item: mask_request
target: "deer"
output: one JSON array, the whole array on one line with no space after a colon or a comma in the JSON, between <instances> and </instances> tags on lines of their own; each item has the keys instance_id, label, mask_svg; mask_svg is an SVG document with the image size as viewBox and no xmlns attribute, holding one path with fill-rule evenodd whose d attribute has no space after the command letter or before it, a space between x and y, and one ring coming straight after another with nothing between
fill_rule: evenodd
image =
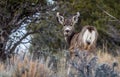
<instances>
[{"instance_id":1,"label":"deer","mask_svg":"<svg viewBox=\"0 0 120 77\"><path fill-rule=\"evenodd\" d=\"M63 32L64 38L66 42L68 45L68 49L70 52L70 56L71 60L73 60L75 55L74 53L76 48L77 49L81 51L86 51L90 53L94 53L94 51L96 47L97 37L98 39L98 34L97 30L94 26L90 26L88 25L84 26L80 32L76 33L75 31L75 27L74 27L75 25L78 21L80 14L79 12L75 13L77 14L75 15L70 18L65 18L61 15L59 14L61 13L57 12L56 15L58 19L58 21L62 26L63 24ZM68 73L69 75L69 70L71 69L68 69Z\"/></svg>"}]
</instances>

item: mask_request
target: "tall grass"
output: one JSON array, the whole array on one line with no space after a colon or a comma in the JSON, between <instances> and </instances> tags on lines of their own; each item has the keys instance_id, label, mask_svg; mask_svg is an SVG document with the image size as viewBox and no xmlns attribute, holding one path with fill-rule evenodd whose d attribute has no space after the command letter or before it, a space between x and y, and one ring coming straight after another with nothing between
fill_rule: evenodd
<instances>
[{"instance_id":1,"label":"tall grass","mask_svg":"<svg viewBox=\"0 0 120 77\"><path fill-rule=\"evenodd\" d=\"M75 73L71 71L70 72L69 76L72 77L70 76L74 77L76 75L79 77L120 77L120 71L119 66L120 66L118 61L117 58L115 58L109 54L108 53L104 53L98 52L97 55L94 55L90 53L83 51L85 52L81 51L83 52L78 51L74 51L77 52L78 57L77 55L74 60L69 63L73 66L72 67L76 69Z\"/></svg>"},{"instance_id":2,"label":"tall grass","mask_svg":"<svg viewBox=\"0 0 120 77\"><path fill-rule=\"evenodd\" d=\"M107 52L102 52L100 49L97 54L98 58L99 65L100 64L106 63L111 65L111 64L116 62L118 64L116 68L115 69L120 72L120 56L115 57L110 54Z\"/></svg>"},{"instance_id":3,"label":"tall grass","mask_svg":"<svg viewBox=\"0 0 120 77\"><path fill-rule=\"evenodd\" d=\"M24 58L22 58L19 56L15 56L13 57L5 63L2 63L1 61L0 66L0 77L65 77L67 76L66 72L67 74L67 70L65 58L63 55L59 60L58 62L57 60L57 65L56 67L52 66L54 67L52 68L57 68L57 70L53 70L49 67L48 66L48 62L50 61L45 62L47 63L42 63L41 64L40 59L35 59L35 60L30 57L26 55L25 54ZM98 60L98 62L97 60L98 64L107 64L111 66L112 68L112 65L115 61L118 64L116 68L115 66L115 71L117 71L117 73L120 73L120 59L119 55L118 57L114 57L111 55L107 53L103 52L102 52L99 50L97 54ZM93 55L89 57L89 59L93 57Z\"/></svg>"}]
</instances>

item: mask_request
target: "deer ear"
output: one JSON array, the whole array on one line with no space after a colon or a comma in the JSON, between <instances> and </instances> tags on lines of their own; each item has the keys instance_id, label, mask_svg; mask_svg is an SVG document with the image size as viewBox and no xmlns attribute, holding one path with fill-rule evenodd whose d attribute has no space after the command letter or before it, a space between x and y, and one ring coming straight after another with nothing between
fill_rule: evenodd
<instances>
[{"instance_id":1,"label":"deer ear","mask_svg":"<svg viewBox=\"0 0 120 77\"><path fill-rule=\"evenodd\" d=\"M73 16L72 19L73 24L77 23L78 22L78 18L80 15L79 11L78 13L77 11L77 15Z\"/></svg>"},{"instance_id":2,"label":"deer ear","mask_svg":"<svg viewBox=\"0 0 120 77\"><path fill-rule=\"evenodd\" d=\"M58 18L59 23L63 25L64 21L64 17L59 14L59 13L58 11L56 15Z\"/></svg>"}]
</instances>

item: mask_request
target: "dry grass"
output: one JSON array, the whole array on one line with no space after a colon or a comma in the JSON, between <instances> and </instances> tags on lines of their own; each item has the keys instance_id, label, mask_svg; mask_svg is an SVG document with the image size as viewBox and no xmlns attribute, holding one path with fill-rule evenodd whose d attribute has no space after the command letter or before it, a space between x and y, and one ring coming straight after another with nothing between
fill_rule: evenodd
<instances>
[{"instance_id":1,"label":"dry grass","mask_svg":"<svg viewBox=\"0 0 120 77\"><path fill-rule=\"evenodd\" d=\"M26 58L22 59L21 58L17 56L15 57L13 58L15 59L11 58L10 62L5 63L7 64L1 63L0 64L0 77L51 77L55 76L55 73L52 73L55 71L53 71L47 67L47 63L45 64L39 62L39 60L33 60L26 56L24 57ZM117 62L118 63L118 67L115 69L120 72L120 57L114 57L107 53L104 53L100 51L97 53L98 59L98 63L106 63L112 66L113 61L114 62ZM56 72L57 77L65 77L66 75L65 60L64 62L65 57L63 58L61 58L58 64L58 69L57 74Z\"/></svg>"},{"instance_id":2,"label":"dry grass","mask_svg":"<svg viewBox=\"0 0 120 77\"><path fill-rule=\"evenodd\" d=\"M48 68L46 68L45 64L40 63L38 60L34 60L27 58L29 57L24 57L26 58L22 61L17 61L19 62L15 63L17 67L16 68L16 69L13 74L13 77L48 77L49 76L49 72Z\"/></svg>"},{"instance_id":3,"label":"dry grass","mask_svg":"<svg viewBox=\"0 0 120 77\"><path fill-rule=\"evenodd\" d=\"M98 63L102 63L100 64L105 63L106 63L112 66L112 63L117 62L118 64L117 68L115 69L120 72L120 56L114 57L110 54L106 52L102 53L104 52L98 51L97 55L98 57Z\"/></svg>"},{"instance_id":4,"label":"dry grass","mask_svg":"<svg viewBox=\"0 0 120 77\"><path fill-rule=\"evenodd\" d=\"M50 70L46 67L46 64L40 63L39 60L33 60L29 58L28 58L26 55L24 59L25 60L21 59L22 58L17 56L15 57L10 59L10 61L8 61L5 63L0 63L0 77L49 77L50 73L49 74Z\"/></svg>"}]
</instances>

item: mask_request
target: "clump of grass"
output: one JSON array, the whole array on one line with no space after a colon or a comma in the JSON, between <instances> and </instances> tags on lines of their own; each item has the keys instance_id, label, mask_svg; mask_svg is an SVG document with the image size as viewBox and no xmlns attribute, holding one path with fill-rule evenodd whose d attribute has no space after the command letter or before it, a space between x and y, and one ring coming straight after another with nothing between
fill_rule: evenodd
<instances>
[{"instance_id":1,"label":"clump of grass","mask_svg":"<svg viewBox=\"0 0 120 77\"><path fill-rule=\"evenodd\" d=\"M0 77L12 77L11 75L12 75L12 70L10 70L10 71L8 69L5 64L2 63L0 63ZM9 71L9 72L8 71Z\"/></svg>"},{"instance_id":2,"label":"clump of grass","mask_svg":"<svg viewBox=\"0 0 120 77\"><path fill-rule=\"evenodd\" d=\"M50 75L48 68L46 68L45 64L40 63L39 60L31 60L33 59L29 60L28 57L24 57L26 58L22 61L18 61L20 62L15 63L16 67L15 71L13 73L13 77L49 77L49 73Z\"/></svg>"},{"instance_id":3,"label":"clump of grass","mask_svg":"<svg viewBox=\"0 0 120 77\"><path fill-rule=\"evenodd\" d=\"M26 55L25 54L24 58L20 56L15 56L11 58L11 59L6 61L6 63L2 63L1 61L0 66L0 77L50 77L50 70L45 66L47 65L42 63L38 60L40 59L34 60L33 61L32 57L29 57Z\"/></svg>"},{"instance_id":4,"label":"clump of grass","mask_svg":"<svg viewBox=\"0 0 120 77\"><path fill-rule=\"evenodd\" d=\"M114 57L107 53L104 53L98 52L97 55L94 55L90 53L84 51L84 53L82 50L82 52L78 50L74 52L78 54L77 55L74 59L75 60L70 61L70 65L71 63L72 67L76 69L76 71L79 71L76 73L70 72L69 76L73 76L76 75L80 77L109 77L107 76L112 77L119 77L120 72L117 70L119 70L119 66L120 66L118 61ZM116 68L118 69L115 69Z\"/></svg>"},{"instance_id":5,"label":"clump of grass","mask_svg":"<svg viewBox=\"0 0 120 77\"><path fill-rule=\"evenodd\" d=\"M104 52L98 51L97 55L99 58L98 62L99 61L101 63L106 62L110 63L116 60L116 58L106 52L102 53Z\"/></svg>"},{"instance_id":6,"label":"clump of grass","mask_svg":"<svg viewBox=\"0 0 120 77\"><path fill-rule=\"evenodd\" d=\"M115 68L116 70L120 72L120 56L115 57L110 54L107 52L98 51L97 55L98 57L98 63L100 64L107 63L108 64L117 63L117 68ZM112 65L111 64L111 66L112 66Z\"/></svg>"}]
</instances>

